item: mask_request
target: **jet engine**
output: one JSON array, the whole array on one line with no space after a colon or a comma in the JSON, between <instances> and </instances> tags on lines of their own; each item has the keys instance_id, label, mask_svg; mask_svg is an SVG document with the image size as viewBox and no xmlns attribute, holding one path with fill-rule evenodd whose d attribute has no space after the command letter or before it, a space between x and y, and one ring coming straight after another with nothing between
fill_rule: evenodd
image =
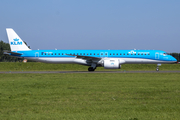
<instances>
[{"instance_id":1,"label":"jet engine","mask_svg":"<svg viewBox=\"0 0 180 120\"><path fill-rule=\"evenodd\" d=\"M121 67L120 63L118 59L108 59L110 60L106 60L102 61L104 62L104 65L103 65L105 69L120 69Z\"/></svg>"}]
</instances>

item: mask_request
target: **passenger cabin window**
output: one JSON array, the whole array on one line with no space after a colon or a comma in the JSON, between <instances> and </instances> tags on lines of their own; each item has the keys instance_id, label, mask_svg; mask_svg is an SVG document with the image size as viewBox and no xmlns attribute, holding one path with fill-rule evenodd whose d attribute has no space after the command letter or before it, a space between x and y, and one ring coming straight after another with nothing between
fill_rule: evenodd
<instances>
[{"instance_id":1,"label":"passenger cabin window","mask_svg":"<svg viewBox=\"0 0 180 120\"><path fill-rule=\"evenodd\" d=\"M50 55L50 53L47 54Z\"/></svg>"},{"instance_id":2,"label":"passenger cabin window","mask_svg":"<svg viewBox=\"0 0 180 120\"><path fill-rule=\"evenodd\" d=\"M147 54L150 55L150 54L151 53Z\"/></svg>"},{"instance_id":3,"label":"passenger cabin window","mask_svg":"<svg viewBox=\"0 0 180 120\"><path fill-rule=\"evenodd\" d=\"M96 54L99 55L99 53Z\"/></svg>"},{"instance_id":4,"label":"passenger cabin window","mask_svg":"<svg viewBox=\"0 0 180 120\"><path fill-rule=\"evenodd\" d=\"M60 55L60 54L61 53L57 54Z\"/></svg>"},{"instance_id":5,"label":"passenger cabin window","mask_svg":"<svg viewBox=\"0 0 180 120\"><path fill-rule=\"evenodd\" d=\"M103 55L103 53L100 54Z\"/></svg>"},{"instance_id":6,"label":"passenger cabin window","mask_svg":"<svg viewBox=\"0 0 180 120\"><path fill-rule=\"evenodd\" d=\"M138 55L140 55L139 52Z\"/></svg>"},{"instance_id":7,"label":"passenger cabin window","mask_svg":"<svg viewBox=\"0 0 180 120\"><path fill-rule=\"evenodd\" d=\"M92 55L92 53L89 54Z\"/></svg>"},{"instance_id":8,"label":"passenger cabin window","mask_svg":"<svg viewBox=\"0 0 180 120\"><path fill-rule=\"evenodd\" d=\"M40 54L43 55L43 52Z\"/></svg>"},{"instance_id":9,"label":"passenger cabin window","mask_svg":"<svg viewBox=\"0 0 180 120\"><path fill-rule=\"evenodd\" d=\"M118 55L118 54L119 53L115 54Z\"/></svg>"},{"instance_id":10,"label":"passenger cabin window","mask_svg":"<svg viewBox=\"0 0 180 120\"><path fill-rule=\"evenodd\" d=\"M111 56L111 53L110 54Z\"/></svg>"},{"instance_id":11,"label":"passenger cabin window","mask_svg":"<svg viewBox=\"0 0 180 120\"><path fill-rule=\"evenodd\" d=\"M128 52L127 55L129 55Z\"/></svg>"},{"instance_id":12,"label":"passenger cabin window","mask_svg":"<svg viewBox=\"0 0 180 120\"><path fill-rule=\"evenodd\" d=\"M50 54L53 55L53 53Z\"/></svg>"},{"instance_id":13,"label":"passenger cabin window","mask_svg":"<svg viewBox=\"0 0 180 120\"><path fill-rule=\"evenodd\" d=\"M45 54L46 56L46 53Z\"/></svg>"},{"instance_id":14,"label":"passenger cabin window","mask_svg":"<svg viewBox=\"0 0 180 120\"><path fill-rule=\"evenodd\" d=\"M104 54L107 55L107 53Z\"/></svg>"},{"instance_id":15,"label":"passenger cabin window","mask_svg":"<svg viewBox=\"0 0 180 120\"><path fill-rule=\"evenodd\" d=\"M115 55L115 53L112 54Z\"/></svg>"},{"instance_id":16,"label":"passenger cabin window","mask_svg":"<svg viewBox=\"0 0 180 120\"><path fill-rule=\"evenodd\" d=\"M63 53L62 54L63 56Z\"/></svg>"},{"instance_id":17,"label":"passenger cabin window","mask_svg":"<svg viewBox=\"0 0 180 120\"><path fill-rule=\"evenodd\" d=\"M133 55L133 53L130 54Z\"/></svg>"},{"instance_id":18,"label":"passenger cabin window","mask_svg":"<svg viewBox=\"0 0 180 120\"><path fill-rule=\"evenodd\" d=\"M126 53L122 54L125 55L125 54Z\"/></svg>"},{"instance_id":19,"label":"passenger cabin window","mask_svg":"<svg viewBox=\"0 0 180 120\"><path fill-rule=\"evenodd\" d=\"M143 55L143 53L140 54Z\"/></svg>"},{"instance_id":20,"label":"passenger cabin window","mask_svg":"<svg viewBox=\"0 0 180 120\"><path fill-rule=\"evenodd\" d=\"M121 52L120 55L122 55Z\"/></svg>"},{"instance_id":21,"label":"passenger cabin window","mask_svg":"<svg viewBox=\"0 0 180 120\"><path fill-rule=\"evenodd\" d=\"M94 54L95 56L95 53Z\"/></svg>"},{"instance_id":22,"label":"passenger cabin window","mask_svg":"<svg viewBox=\"0 0 180 120\"><path fill-rule=\"evenodd\" d=\"M56 53L55 54L56 56Z\"/></svg>"}]
</instances>

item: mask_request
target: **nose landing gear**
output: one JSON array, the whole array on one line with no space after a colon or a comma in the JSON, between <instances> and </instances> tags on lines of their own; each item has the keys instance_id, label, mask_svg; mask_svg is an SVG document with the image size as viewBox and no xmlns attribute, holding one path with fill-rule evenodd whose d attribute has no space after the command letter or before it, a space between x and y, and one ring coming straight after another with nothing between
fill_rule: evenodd
<instances>
[{"instance_id":1,"label":"nose landing gear","mask_svg":"<svg viewBox=\"0 0 180 120\"><path fill-rule=\"evenodd\" d=\"M156 71L159 71L159 67L157 65Z\"/></svg>"},{"instance_id":2,"label":"nose landing gear","mask_svg":"<svg viewBox=\"0 0 180 120\"><path fill-rule=\"evenodd\" d=\"M161 66L161 64L157 64L156 72L157 71L159 71L159 66Z\"/></svg>"}]
</instances>

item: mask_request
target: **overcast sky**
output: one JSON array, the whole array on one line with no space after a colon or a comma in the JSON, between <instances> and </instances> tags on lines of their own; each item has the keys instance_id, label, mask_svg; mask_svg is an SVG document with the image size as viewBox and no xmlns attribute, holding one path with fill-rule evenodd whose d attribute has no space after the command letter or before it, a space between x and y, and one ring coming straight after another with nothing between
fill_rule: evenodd
<instances>
[{"instance_id":1,"label":"overcast sky","mask_svg":"<svg viewBox=\"0 0 180 120\"><path fill-rule=\"evenodd\" d=\"M0 40L8 42L6 31L5 28L13 28L22 40L26 41L32 49L106 49L154 49L163 50L167 52L180 52L180 0L27 0L0 0Z\"/></svg>"}]
</instances>

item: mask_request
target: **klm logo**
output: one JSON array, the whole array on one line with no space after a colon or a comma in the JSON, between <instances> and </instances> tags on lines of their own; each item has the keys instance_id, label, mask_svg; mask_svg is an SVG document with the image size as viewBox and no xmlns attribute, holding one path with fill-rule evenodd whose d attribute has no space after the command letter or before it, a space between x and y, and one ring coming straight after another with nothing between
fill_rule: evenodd
<instances>
[{"instance_id":1,"label":"klm logo","mask_svg":"<svg viewBox=\"0 0 180 120\"><path fill-rule=\"evenodd\" d=\"M22 42L19 42L19 39L15 38L14 40L13 38L14 42L11 42L11 45L22 45Z\"/></svg>"},{"instance_id":2,"label":"klm logo","mask_svg":"<svg viewBox=\"0 0 180 120\"><path fill-rule=\"evenodd\" d=\"M136 52L132 50L133 51L127 52L130 54L136 54Z\"/></svg>"}]
</instances>

